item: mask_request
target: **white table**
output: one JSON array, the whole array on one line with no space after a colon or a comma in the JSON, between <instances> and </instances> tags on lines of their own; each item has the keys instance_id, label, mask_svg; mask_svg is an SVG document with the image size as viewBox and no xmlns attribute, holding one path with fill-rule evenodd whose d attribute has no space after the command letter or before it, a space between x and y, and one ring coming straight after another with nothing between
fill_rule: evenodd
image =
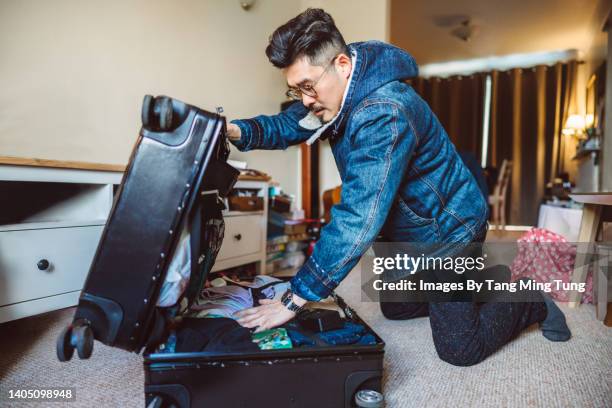
<instances>
[{"instance_id":1,"label":"white table","mask_svg":"<svg viewBox=\"0 0 612 408\"><path fill-rule=\"evenodd\" d=\"M583 193L573 193L569 195L573 200L584 204L583 216L581 222L580 230L577 242L582 243L594 243L603 221L612 221L612 192L587 192ZM588 247L586 251L578 251L576 258L572 279L572 283L585 283L589 265L587 261L589 255L585 252L590 252ZM570 307L577 307L580 303L582 293L574 291L570 295ZM605 257L605 261L609 263L609 258ZM599 293L599 299L603 294Z\"/></svg>"},{"instance_id":2,"label":"white table","mask_svg":"<svg viewBox=\"0 0 612 408\"><path fill-rule=\"evenodd\" d=\"M538 228L544 228L560 235L567 239L570 242L577 242L579 234L583 210L581 209L560 207L546 204L542 204L539 209L538 224Z\"/></svg>"}]
</instances>

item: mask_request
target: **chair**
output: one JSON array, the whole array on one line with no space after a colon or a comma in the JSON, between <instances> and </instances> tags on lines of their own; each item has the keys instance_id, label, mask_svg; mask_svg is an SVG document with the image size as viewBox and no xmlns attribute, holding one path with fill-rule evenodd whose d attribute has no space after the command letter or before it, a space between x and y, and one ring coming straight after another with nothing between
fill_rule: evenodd
<instances>
[{"instance_id":1,"label":"chair","mask_svg":"<svg viewBox=\"0 0 612 408\"><path fill-rule=\"evenodd\" d=\"M489 197L489 203L493 208L491 222L496 225L496 229L500 229L504 230L506 225L506 206L508 186L510 182L512 167L512 161L504 159L501 166L497 181L492 194Z\"/></svg>"},{"instance_id":2,"label":"chair","mask_svg":"<svg viewBox=\"0 0 612 408\"><path fill-rule=\"evenodd\" d=\"M341 201L341 185L337 186L337 187L324 191L323 196L324 212L323 217L325 223L329 223L331 214L330 213L332 207Z\"/></svg>"}]
</instances>

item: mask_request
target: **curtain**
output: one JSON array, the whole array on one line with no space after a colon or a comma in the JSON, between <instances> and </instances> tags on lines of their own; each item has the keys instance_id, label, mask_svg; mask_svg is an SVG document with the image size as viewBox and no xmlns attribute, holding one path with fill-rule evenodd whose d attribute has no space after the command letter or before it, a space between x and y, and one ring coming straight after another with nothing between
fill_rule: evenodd
<instances>
[{"instance_id":1,"label":"curtain","mask_svg":"<svg viewBox=\"0 0 612 408\"><path fill-rule=\"evenodd\" d=\"M509 223L516 225L536 225L539 206L544 196L544 190L547 182L567 171L571 164L567 158L570 146L561 131L568 116L576 111L576 83L577 62L559 63L553 66L541 66L525 69L518 68L506 71L491 71L492 84L490 128L488 162L491 166L499 168L504 159L512 160L513 166L507 207Z\"/></svg>"},{"instance_id":2,"label":"curtain","mask_svg":"<svg viewBox=\"0 0 612 408\"><path fill-rule=\"evenodd\" d=\"M487 164L499 169L504 159L513 160L512 177L506 209L508 222L515 225L536 225L539 206L544 196L546 183L565 173L573 174L576 165L569 159L574 152L575 140L562 135L563 126L569 115L576 112L576 86L578 61L572 61L549 66L539 66L525 69L517 68L509 70L445 78L415 78L409 82L429 105L440 121L458 150L470 152L480 161L481 156L485 83L487 75L492 76L489 137L487 156Z\"/></svg>"},{"instance_id":3,"label":"curtain","mask_svg":"<svg viewBox=\"0 0 612 408\"><path fill-rule=\"evenodd\" d=\"M482 143L484 96L486 74L479 73L468 76L455 76L447 78L432 77L428 78L415 78L410 82L416 91L428 104L440 121L457 150L472 153L480 163Z\"/></svg>"}]
</instances>

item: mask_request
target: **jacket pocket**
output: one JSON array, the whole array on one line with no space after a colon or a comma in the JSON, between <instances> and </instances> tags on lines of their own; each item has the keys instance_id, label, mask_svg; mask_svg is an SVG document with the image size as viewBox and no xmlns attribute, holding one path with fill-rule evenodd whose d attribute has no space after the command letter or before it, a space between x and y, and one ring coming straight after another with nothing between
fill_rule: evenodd
<instances>
[{"instance_id":1,"label":"jacket pocket","mask_svg":"<svg viewBox=\"0 0 612 408\"><path fill-rule=\"evenodd\" d=\"M395 200L388 218L385 224L384 231L386 237L391 241L410 242L438 242L440 237L438 224L435 218L425 218L417 214L406 204L402 198L398 196Z\"/></svg>"},{"instance_id":2,"label":"jacket pocket","mask_svg":"<svg viewBox=\"0 0 612 408\"><path fill-rule=\"evenodd\" d=\"M401 197L397 197L395 204L401 213L413 222L418 225L424 225L431 224L436 222L434 218L425 218L418 215L409 207Z\"/></svg>"}]
</instances>

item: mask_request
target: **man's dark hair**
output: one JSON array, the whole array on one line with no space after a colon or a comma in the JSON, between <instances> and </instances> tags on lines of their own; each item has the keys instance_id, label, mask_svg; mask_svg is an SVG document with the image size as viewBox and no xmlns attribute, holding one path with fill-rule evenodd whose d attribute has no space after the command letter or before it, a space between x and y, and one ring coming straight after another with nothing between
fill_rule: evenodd
<instances>
[{"instance_id":1,"label":"man's dark hair","mask_svg":"<svg viewBox=\"0 0 612 408\"><path fill-rule=\"evenodd\" d=\"M266 50L266 54L272 64L278 68L285 68L291 65L299 58L306 57L311 65L325 66L337 55L341 53L350 55L343 37L337 28L332 17L322 9L309 8L275 30L271 36Z\"/></svg>"}]
</instances>

